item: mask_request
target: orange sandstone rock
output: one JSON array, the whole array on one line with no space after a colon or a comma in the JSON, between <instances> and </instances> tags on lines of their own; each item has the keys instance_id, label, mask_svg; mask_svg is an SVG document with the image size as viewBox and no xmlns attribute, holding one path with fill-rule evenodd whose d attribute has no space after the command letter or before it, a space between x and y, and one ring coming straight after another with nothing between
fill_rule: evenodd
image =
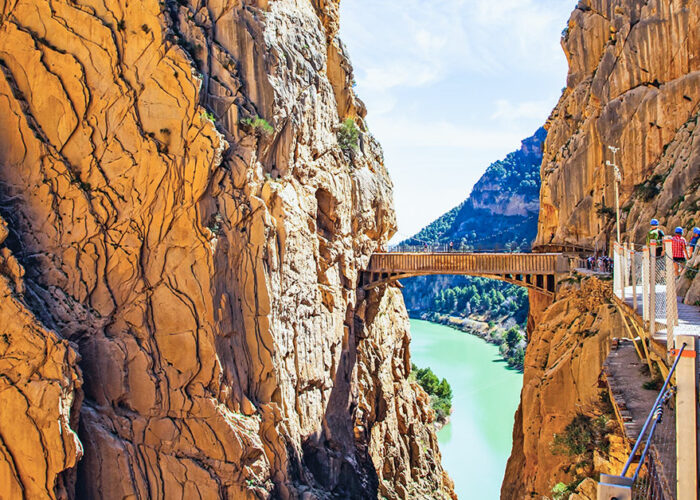
<instances>
[{"instance_id":1,"label":"orange sandstone rock","mask_svg":"<svg viewBox=\"0 0 700 500\"><path fill-rule=\"evenodd\" d=\"M30 308L62 338L76 343L84 379L84 401L72 409L84 450L75 478L76 495L82 498L314 498L377 495L381 476L389 498L404 498L412 491L452 492L442 471L427 406L407 380L409 366L405 324L371 321L356 312L376 308L375 317L405 314L395 289L364 297L356 291L359 273L373 251L385 245L395 230L390 182L380 148L363 124L364 108L351 89L352 69L337 38L337 2L251 1L74 1L12 0L0 14L0 208L13 232L7 244L26 271L24 282L32 297ZM362 128L357 151L342 151L337 142L336 127L349 116ZM375 411L382 400L396 400L391 418L366 418L357 408ZM42 474L53 477L75 464L79 454L73 450ZM383 336L381 348L364 342L375 331ZM385 363L392 368L376 379L374 366ZM11 256L3 255L4 269L15 269ZM377 434L402 438L381 443ZM388 456L393 467L376 471ZM430 449L415 453L419 441ZM362 400L368 390L378 397Z\"/></svg>"}]
</instances>

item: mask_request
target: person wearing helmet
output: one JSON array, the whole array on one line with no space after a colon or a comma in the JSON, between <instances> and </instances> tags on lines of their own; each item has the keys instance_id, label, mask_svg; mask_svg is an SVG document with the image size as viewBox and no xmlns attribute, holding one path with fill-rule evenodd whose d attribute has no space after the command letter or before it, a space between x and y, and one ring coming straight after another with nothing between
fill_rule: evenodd
<instances>
[{"instance_id":1,"label":"person wearing helmet","mask_svg":"<svg viewBox=\"0 0 700 500\"><path fill-rule=\"evenodd\" d=\"M649 246L652 241L656 243L656 257L659 257L663 255L663 239L665 235L663 231L659 227L659 223L657 219L652 219L650 222L651 228L646 237L646 245Z\"/></svg>"},{"instance_id":2,"label":"person wearing helmet","mask_svg":"<svg viewBox=\"0 0 700 500\"><path fill-rule=\"evenodd\" d=\"M688 252L688 247L686 239L683 236L683 227L677 227L671 241L672 245L672 254L676 276L679 276L681 268L689 257Z\"/></svg>"},{"instance_id":3,"label":"person wearing helmet","mask_svg":"<svg viewBox=\"0 0 700 500\"><path fill-rule=\"evenodd\" d=\"M694 234L689 243L690 253L689 251L691 258L695 253L696 247L698 246L698 242L700 239L700 228L696 227L695 227L693 231Z\"/></svg>"}]
</instances>

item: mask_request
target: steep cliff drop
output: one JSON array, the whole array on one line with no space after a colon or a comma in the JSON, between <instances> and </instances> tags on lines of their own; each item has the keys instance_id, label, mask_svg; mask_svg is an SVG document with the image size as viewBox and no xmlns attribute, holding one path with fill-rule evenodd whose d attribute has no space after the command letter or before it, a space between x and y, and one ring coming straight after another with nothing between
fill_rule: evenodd
<instances>
[{"instance_id":1,"label":"steep cliff drop","mask_svg":"<svg viewBox=\"0 0 700 500\"><path fill-rule=\"evenodd\" d=\"M374 498L450 497L452 484L442 470L426 394L407 380L410 369L407 319L400 293L392 287L365 294L356 290L358 273L373 251L386 243L395 229L390 183L379 146L364 127L364 107L352 91L352 69L337 35L338 1L247 0L174 1L8 0L0 13L0 212L9 227L2 254L2 381L0 431L0 484L9 485L10 497L53 498ZM361 130L356 141L339 145L337 127L348 118Z\"/></svg>"},{"instance_id":2,"label":"steep cliff drop","mask_svg":"<svg viewBox=\"0 0 700 500\"><path fill-rule=\"evenodd\" d=\"M655 216L668 228L697 226L700 195L700 137L697 126L700 107L700 3L693 0L580 0L570 19L562 41L570 66L566 89L550 118L542 168L541 210L536 245L570 243L605 249L614 229L614 174L604 161L611 158L607 145L622 148L617 158L622 166L621 204L622 208L622 231L630 241L641 244L650 219ZM605 449L595 450L584 460L566 453L556 453L555 434L564 435L568 425L603 415L606 406L596 385L613 335L620 335L619 316L613 315L605 287L596 280L588 280L574 291L566 290L550 305L534 297L531 301L530 341L526 357L521 407L516 418L513 449L502 490L502 499L540 498L551 495L552 489L559 482L578 492L577 499L594 498L590 480L581 482L582 478L617 467L623 445L610 424ZM700 280L685 280L681 289L688 304L700 299Z\"/></svg>"}]
</instances>

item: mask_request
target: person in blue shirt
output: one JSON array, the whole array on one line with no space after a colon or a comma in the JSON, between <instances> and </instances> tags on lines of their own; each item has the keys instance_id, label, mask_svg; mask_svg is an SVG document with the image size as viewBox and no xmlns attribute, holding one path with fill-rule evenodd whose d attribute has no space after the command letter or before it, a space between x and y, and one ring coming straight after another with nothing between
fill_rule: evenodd
<instances>
[{"instance_id":1,"label":"person in blue shirt","mask_svg":"<svg viewBox=\"0 0 700 500\"><path fill-rule=\"evenodd\" d=\"M697 246L700 239L700 228L696 227L695 227L693 231L694 235L693 236L689 242L688 245L690 248L690 252L691 258L695 253L695 251Z\"/></svg>"}]
</instances>

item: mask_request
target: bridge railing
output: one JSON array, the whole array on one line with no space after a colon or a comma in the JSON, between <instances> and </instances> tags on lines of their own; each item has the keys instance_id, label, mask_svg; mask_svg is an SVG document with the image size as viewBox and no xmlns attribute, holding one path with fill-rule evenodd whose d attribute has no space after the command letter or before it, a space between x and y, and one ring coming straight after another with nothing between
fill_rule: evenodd
<instances>
[{"instance_id":1,"label":"bridge railing","mask_svg":"<svg viewBox=\"0 0 700 500\"><path fill-rule=\"evenodd\" d=\"M492 249L488 250L476 250L465 244L454 245L444 244L431 244L415 245L400 244L396 245L392 245L388 247L387 253L492 253L496 251ZM510 253L506 250L498 253Z\"/></svg>"},{"instance_id":2,"label":"bridge railing","mask_svg":"<svg viewBox=\"0 0 700 500\"><path fill-rule=\"evenodd\" d=\"M402 252L373 254L369 263L368 272L383 272L406 273L419 271L436 273L457 274L552 274L569 271L570 265L568 260L557 254L493 253L478 253Z\"/></svg>"}]
</instances>

